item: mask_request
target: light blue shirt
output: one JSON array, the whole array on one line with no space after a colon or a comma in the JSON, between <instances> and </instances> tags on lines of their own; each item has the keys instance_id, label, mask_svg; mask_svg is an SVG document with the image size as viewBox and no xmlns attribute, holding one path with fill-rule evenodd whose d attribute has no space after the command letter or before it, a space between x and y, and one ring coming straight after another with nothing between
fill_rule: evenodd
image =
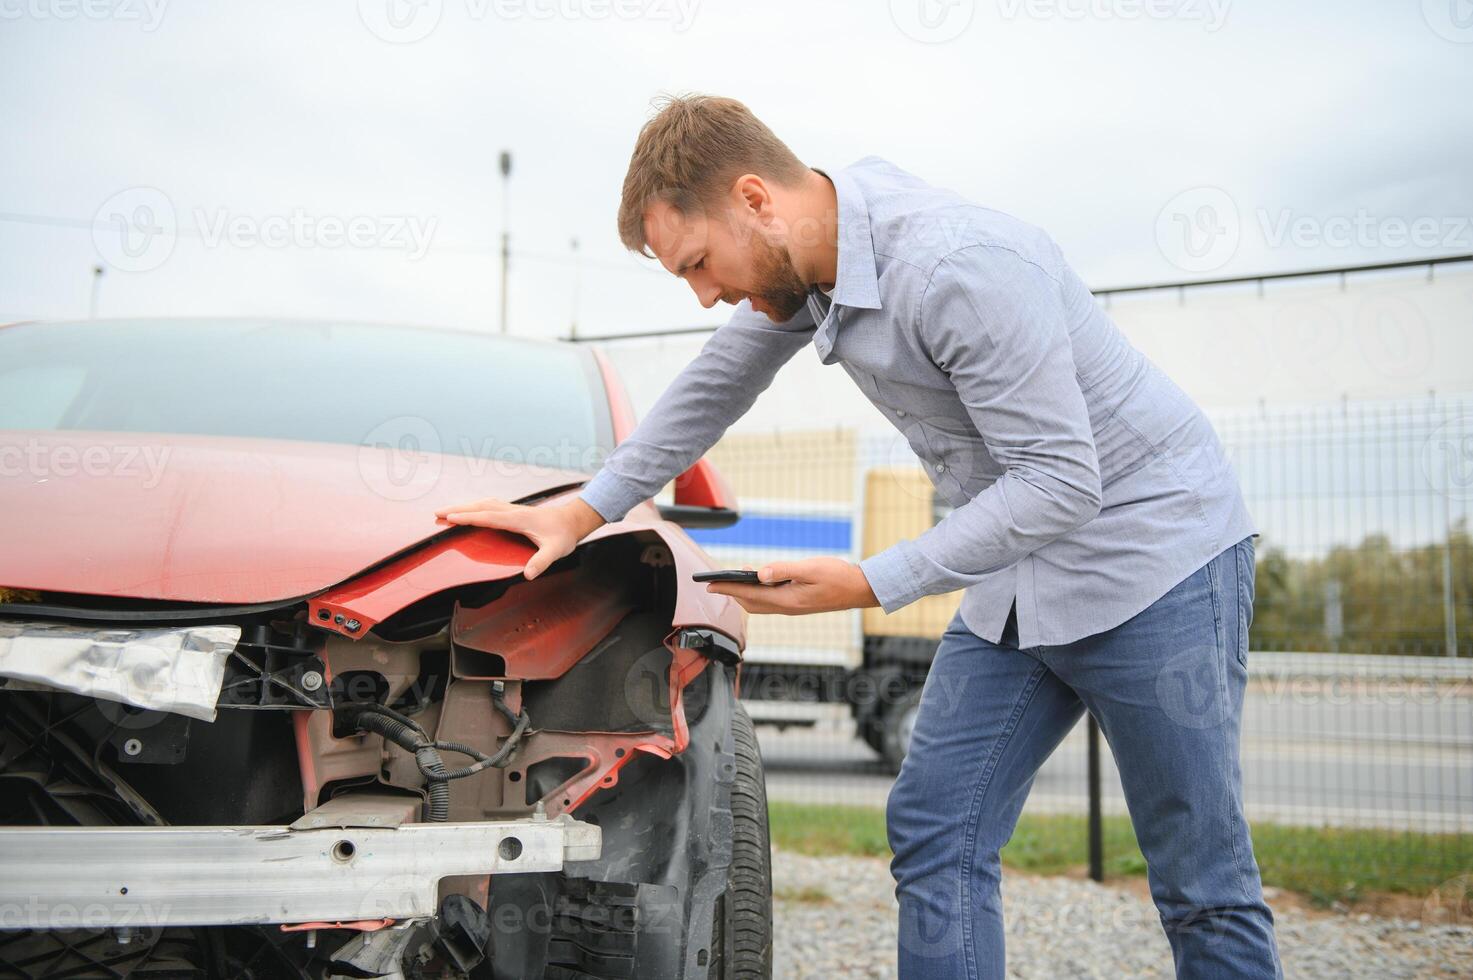
<instances>
[{"instance_id":1,"label":"light blue shirt","mask_svg":"<svg viewBox=\"0 0 1473 980\"><path fill-rule=\"evenodd\" d=\"M1125 338L1042 231L933 186L873 156L831 175L838 199L838 264L832 298L812 289L806 310L777 325L742 302L579 495L607 520L616 520L690 466L751 406L782 365L810 341L823 364L838 363L908 441L941 497L955 508L932 528L859 562L887 614L926 595L964 589L960 614L972 632L997 643L1015 599L1020 646L1066 644L1124 623L1226 548L1257 532L1221 444L1200 408Z\"/></svg>"}]
</instances>

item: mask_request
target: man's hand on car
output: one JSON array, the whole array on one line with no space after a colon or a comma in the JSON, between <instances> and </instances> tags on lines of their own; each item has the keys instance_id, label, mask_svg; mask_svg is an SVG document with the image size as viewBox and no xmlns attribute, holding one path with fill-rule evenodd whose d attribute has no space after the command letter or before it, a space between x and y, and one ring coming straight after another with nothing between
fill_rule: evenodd
<instances>
[{"instance_id":1,"label":"man's hand on car","mask_svg":"<svg viewBox=\"0 0 1473 980\"><path fill-rule=\"evenodd\" d=\"M565 504L537 506L519 505L495 498L486 498L481 500L436 510L436 518L451 524L489 528L514 532L530 539L538 549L525 566L524 577L533 580L554 562L572 552L582 539L606 522L597 512L579 497Z\"/></svg>"},{"instance_id":2,"label":"man's hand on car","mask_svg":"<svg viewBox=\"0 0 1473 980\"><path fill-rule=\"evenodd\" d=\"M795 615L878 606L878 602L859 565L838 558L820 557L811 559L768 563L758 571L762 583L781 583L759 585L715 582L707 585L707 591L733 597L747 612Z\"/></svg>"}]
</instances>

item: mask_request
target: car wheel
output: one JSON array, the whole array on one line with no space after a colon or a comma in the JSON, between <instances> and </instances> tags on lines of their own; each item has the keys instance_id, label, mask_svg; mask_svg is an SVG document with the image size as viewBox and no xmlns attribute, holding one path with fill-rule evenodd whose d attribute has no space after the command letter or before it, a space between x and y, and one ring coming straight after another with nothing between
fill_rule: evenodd
<instances>
[{"instance_id":1,"label":"car wheel","mask_svg":"<svg viewBox=\"0 0 1473 980\"><path fill-rule=\"evenodd\" d=\"M915 687L884 714L882 724L882 756L892 772L898 773L902 762L909 749L912 734L919 709L922 692L922 687Z\"/></svg>"},{"instance_id":2,"label":"car wheel","mask_svg":"<svg viewBox=\"0 0 1473 980\"><path fill-rule=\"evenodd\" d=\"M877 754L883 755L884 749L884 736L881 718L876 715L865 720L857 725L857 732L862 741Z\"/></svg>"},{"instance_id":3,"label":"car wheel","mask_svg":"<svg viewBox=\"0 0 1473 980\"><path fill-rule=\"evenodd\" d=\"M732 789L733 845L727 888L716 904L711 947L713 951L709 975L712 980L768 980L772 973L772 899L771 856L763 764L752 723L743 706L737 705L732 716L736 770Z\"/></svg>"}]
</instances>

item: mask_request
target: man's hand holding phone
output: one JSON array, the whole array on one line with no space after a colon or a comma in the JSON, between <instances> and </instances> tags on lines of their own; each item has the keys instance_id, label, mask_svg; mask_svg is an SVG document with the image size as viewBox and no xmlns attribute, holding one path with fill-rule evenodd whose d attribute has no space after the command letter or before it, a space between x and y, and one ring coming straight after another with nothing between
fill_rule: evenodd
<instances>
[{"instance_id":1,"label":"man's hand holding phone","mask_svg":"<svg viewBox=\"0 0 1473 980\"><path fill-rule=\"evenodd\" d=\"M696 581L707 581L707 592L732 596L747 612L794 615L878 606L878 601L858 565L838 558L822 557L795 561L769 563L755 572L755 583L749 576L737 581L730 579L735 570L712 573L695 573ZM713 579L712 574L726 577ZM753 569L747 568L743 572L752 573Z\"/></svg>"}]
</instances>

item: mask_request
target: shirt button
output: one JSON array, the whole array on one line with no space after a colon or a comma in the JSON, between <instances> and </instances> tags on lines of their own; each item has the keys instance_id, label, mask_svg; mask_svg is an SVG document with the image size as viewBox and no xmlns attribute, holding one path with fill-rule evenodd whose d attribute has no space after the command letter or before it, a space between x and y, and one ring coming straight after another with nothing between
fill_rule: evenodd
<instances>
[{"instance_id":1,"label":"shirt button","mask_svg":"<svg viewBox=\"0 0 1473 980\"><path fill-rule=\"evenodd\" d=\"M897 417L905 417L907 413L902 409L897 409L895 410Z\"/></svg>"},{"instance_id":2,"label":"shirt button","mask_svg":"<svg viewBox=\"0 0 1473 980\"><path fill-rule=\"evenodd\" d=\"M935 472L939 473L944 473L946 468L944 463L938 462L934 465Z\"/></svg>"}]
</instances>

